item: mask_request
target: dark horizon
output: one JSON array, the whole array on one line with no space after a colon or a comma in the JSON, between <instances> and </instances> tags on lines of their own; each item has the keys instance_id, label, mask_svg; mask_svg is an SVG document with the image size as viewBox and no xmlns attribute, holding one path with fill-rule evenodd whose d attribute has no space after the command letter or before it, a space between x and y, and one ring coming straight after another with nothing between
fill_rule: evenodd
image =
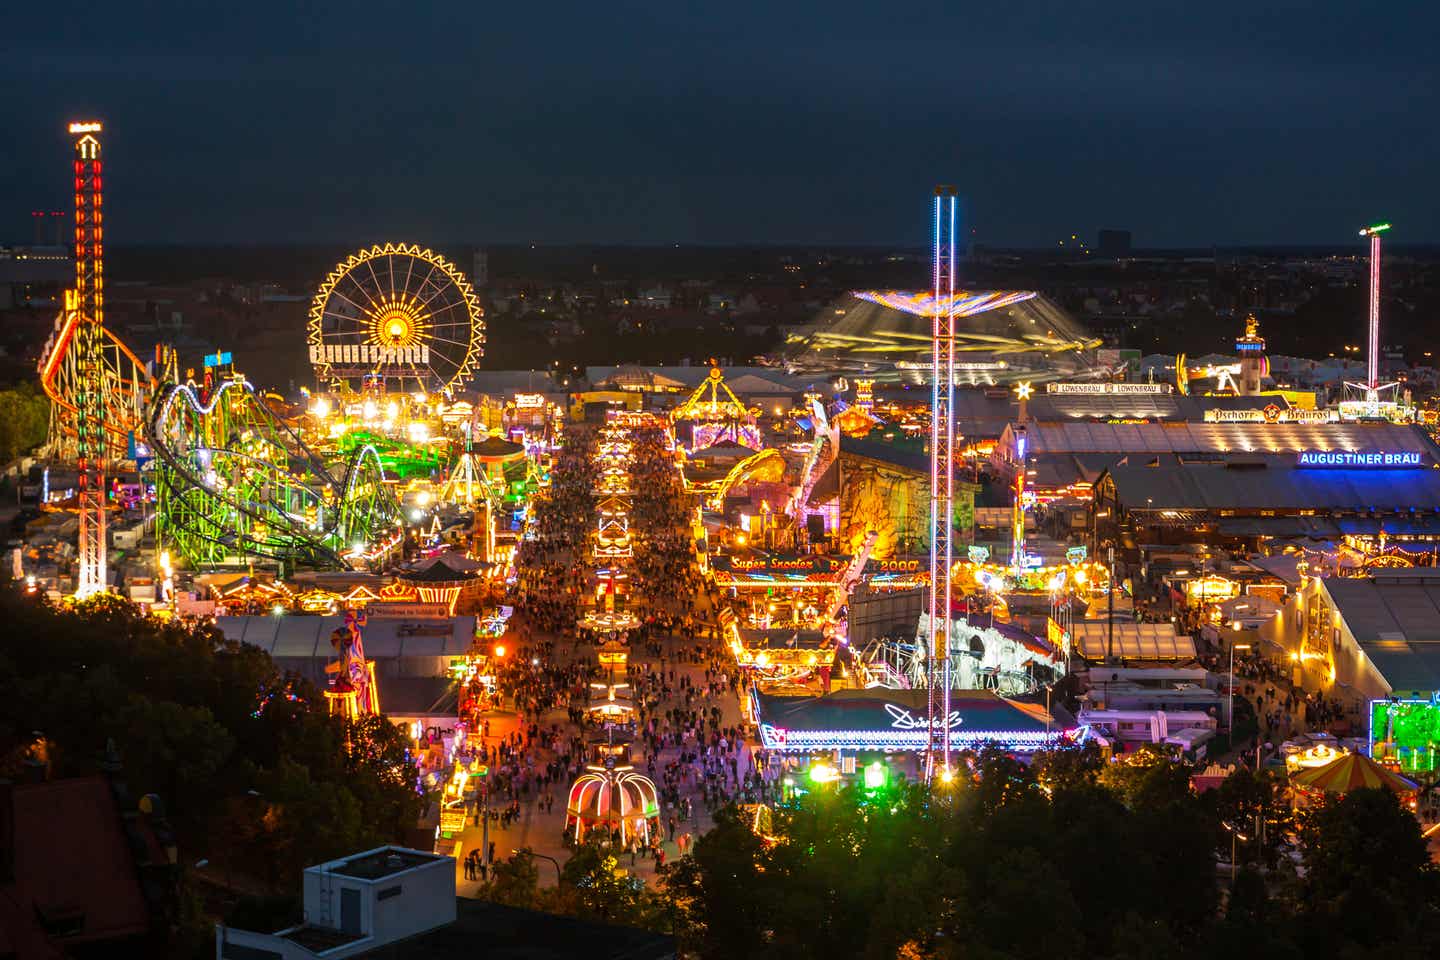
<instances>
[{"instance_id":1,"label":"dark horizon","mask_svg":"<svg viewBox=\"0 0 1440 960\"><path fill-rule=\"evenodd\" d=\"M12 41L0 59L0 82L13 93L0 107L9 148L0 153L0 237L27 242L29 210L68 208L68 120L98 118L106 123L107 205L111 244L332 244L350 246L401 236L438 246L448 237L488 245L924 247L933 184L957 183L966 208L967 237L990 248L1044 249L1074 234L1093 244L1099 229L1129 229L1139 250L1361 245L1358 228L1379 218L1395 221L1394 244L1440 242L1440 195L1431 184L1440 138L1423 103L1435 103L1437 68L1429 47L1440 11L1336 6L1212 4L1203 16L1125 0L1097 13L1054 2L1029 3L1023 12L924 3L884 12L851 1L821 6L734 3L718 13L650 3L495 8L482 15L425 2L401 10L360 0L341 16L298 15L286 4L254 4L195 15L190 5L166 3L76 11L27 5L11 12Z\"/></svg>"}]
</instances>

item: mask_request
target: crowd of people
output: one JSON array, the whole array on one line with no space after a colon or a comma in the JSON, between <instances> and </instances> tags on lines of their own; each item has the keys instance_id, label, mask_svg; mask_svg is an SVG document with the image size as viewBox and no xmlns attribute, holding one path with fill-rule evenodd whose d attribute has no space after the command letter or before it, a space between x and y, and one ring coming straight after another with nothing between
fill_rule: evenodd
<instances>
[{"instance_id":1,"label":"crowd of people","mask_svg":"<svg viewBox=\"0 0 1440 960\"><path fill-rule=\"evenodd\" d=\"M608 841L635 860L663 863L667 842L674 856L688 853L703 812L760 793L734 709L721 708L736 692L735 663L721 645L713 617L720 597L698 565L691 513L676 459L662 428L637 428L630 431L628 522L633 548L629 557L603 565L624 568L624 587L609 603L633 617L634 627L624 631L588 630L582 625L591 603L602 604L594 552L600 480L599 440L593 426L571 425L554 459L549 487L533 502L529 528L516 556L516 577L507 601L515 607L495 674L495 704L518 717L518 729L502 737L487 737L479 758L490 766L489 816L502 828L529 811L551 813L556 799L567 803L567 788L595 758L595 740L630 741L632 762L655 782L662 806L648 839L631 833L622 843L618 829ZM589 708L595 682L626 682L633 713L604 725ZM618 639L626 643L629 661L623 677L606 674L593 655L600 644ZM573 842L573 830L565 830L565 843Z\"/></svg>"},{"instance_id":2,"label":"crowd of people","mask_svg":"<svg viewBox=\"0 0 1440 960\"><path fill-rule=\"evenodd\" d=\"M575 426L566 432L563 445L554 453L549 486L535 497L525 535L516 552L516 582L511 597L530 628L547 634L573 637L580 603L588 584L589 571L582 554L594 521L596 498L594 488L600 471L594 461L595 438L592 431Z\"/></svg>"}]
</instances>

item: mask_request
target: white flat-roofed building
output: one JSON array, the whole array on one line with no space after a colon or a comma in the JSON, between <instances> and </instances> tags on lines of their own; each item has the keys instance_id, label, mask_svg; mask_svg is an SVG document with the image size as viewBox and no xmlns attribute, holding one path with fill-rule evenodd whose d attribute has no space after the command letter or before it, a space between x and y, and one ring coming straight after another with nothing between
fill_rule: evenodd
<instances>
[{"instance_id":1,"label":"white flat-roofed building","mask_svg":"<svg viewBox=\"0 0 1440 960\"><path fill-rule=\"evenodd\" d=\"M457 919L454 858L389 845L304 870L304 923L269 934L217 925L216 960L306 960L317 957L333 960L360 955L451 924Z\"/></svg>"}]
</instances>

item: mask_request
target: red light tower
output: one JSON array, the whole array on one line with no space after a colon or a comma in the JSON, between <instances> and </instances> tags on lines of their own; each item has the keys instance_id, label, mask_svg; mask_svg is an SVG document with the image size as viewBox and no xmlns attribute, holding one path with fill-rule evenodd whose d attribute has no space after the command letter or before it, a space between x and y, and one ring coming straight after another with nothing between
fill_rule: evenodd
<instances>
[{"instance_id":1,"label":"red light tower","mask_svg":"<svg viewBox=\"0 0 1440 960\"><path fill-rule=\"evenodd\" d=\"M74 336L79 382L76 396L77 454L79 508L77 597L85 597L107 590L105 455L105 368L103 314L103 188L99 122L70 123L68 132L75 137L73 166L75 222L74 235L76 279L73 301L80 318Z\"/></svg>"}]
</instances>

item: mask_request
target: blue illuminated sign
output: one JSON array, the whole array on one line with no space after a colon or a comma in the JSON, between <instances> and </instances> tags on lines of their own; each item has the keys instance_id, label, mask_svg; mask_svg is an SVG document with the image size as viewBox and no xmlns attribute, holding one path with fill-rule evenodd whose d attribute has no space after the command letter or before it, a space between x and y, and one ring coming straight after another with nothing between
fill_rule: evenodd
<instances>
[{"instance_id":1,"label":"blue illuminated sign","mask_svg":"<svg viewBox=\"0 0 1440 960\"><path fill-rule=\"evenodd\" d=\"M232 364L232 354L229 352L216 352L218 353L205 355L202 362L204 367L211 368Z\"/></svg>"},{"instance_id":2,"label":"blue illuminated sign","mask_svg":"<svg viewBox=\"0 0 1440 960\"><path fill-rule=\"evenodd\" d=\"M1415 451L1389 451L1367 452L1341 451L1302 451L1297 456L1296 466L1301 467L1355 468L1392 468L1419 467L1423 465L1421 452Z\"/></svg>"}]
</instances>

